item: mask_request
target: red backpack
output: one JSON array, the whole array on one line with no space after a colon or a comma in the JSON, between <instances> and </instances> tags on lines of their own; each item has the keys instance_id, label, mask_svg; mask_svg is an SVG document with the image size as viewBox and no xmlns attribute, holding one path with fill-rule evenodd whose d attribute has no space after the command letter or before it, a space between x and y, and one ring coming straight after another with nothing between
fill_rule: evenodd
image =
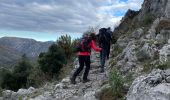
<instances>
[{"instance_id":1,"label":"red backpack","mask_svg":"<svg viewBox=\"0 0 170 100\"><path fill-rule=\"evenodd\" d=\"M76 49L77 52L90 52L91 51L91 47L89 46L89 42L90 43L92 39L88 37L83 37L79 42Z\"/></svg>"}]
</instances>

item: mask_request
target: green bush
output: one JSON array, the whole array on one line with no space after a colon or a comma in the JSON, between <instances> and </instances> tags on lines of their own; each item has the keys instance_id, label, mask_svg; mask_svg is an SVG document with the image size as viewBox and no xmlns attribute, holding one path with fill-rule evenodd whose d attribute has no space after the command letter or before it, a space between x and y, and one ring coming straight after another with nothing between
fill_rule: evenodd
<instances>
[{"instance_id":1,"label":"green bush","mask_svg":"<svg viewBox=\"0 0 170 100\"><path fill-rule=\"evenodd\" d=\"M3 89L0 87L0 98L2 95Z\"/></svg>"},{"instance_id":2,"label":"green bush","mask_svg":"<svg viewBox=\"0 0 170 100\"><path fill-rule=\"evenodd\" d=\"M144 26L146 26L152 24L152 23L154 20L154 16L151 14L146 14L144 17L143 22Z\"/></svg>"},{"instance_id":3,"label":"green bush","mask_svg":"<svg viewBox=\"0 0 170 100\"><path fill-rule=\"evenodd\" d=\"M48 52L46 53L41 53L39 57L38 62L40 66L40 69L46 74L50 75L52 78L55 74L55 76L59 74L60 69L62 68L63 64L66 64L66 59L65 55L63 51L58 45L54 44L52 44L49 48Z\"/></svg>"},{"instance_id":4,"label":"green bush","mask_svg":"<svg viewBox=\"0 0 170 100\"><path fill-rule=\"evenodd\" d=\"M123 47L122 49L118 44L115 44L112 51L113 53L114 58L115 57L123 51Z\"/></svg>"},{"instance_id":5,"label":"green bush","mask_svg":"<svg viewBox=\"0 0 170 100\"><path fill-rule=\"evenodd\" d=\"M153 63L152 60L150 60L146 61L143 65L143 69L142 72L146 73L150 73L154 68L156 68L157 63ZM158 62L158 61L157 60L157 62Z\"/></svg>"},{"instance_id":6,"label":"green bush","mask_svg":"<svg viewBox=\"0 0 170 100\"><path fill-rule=\"evenodd\" d=\"M32 66L31 65L28 61L27 57L24 55L23 55L20 62L19 61L18 65L16 65L12 71L13 72L8 71L7 69L6 72L3 73L2 83L1 84L2 88L8 89L16 91L20 88L26 88L27 81L27 77L29 76Z\"/></svg>"},{"instance_id":7,"label":"green bush","mask_svg":"<svg viewBox=\"0 0 170 100\"><path fill-rule=\"evenodd\" d=\"M145 52L147 51L141 50L140 50L136 52L137 59L141 62L142 62L146 61L150 59L150 56Z\"/></svg>"},{"instance_id":8,"label":"green bush","mask_svg":"<svg viewBox=\"0 0 170 100\"><path fill-rule=\"evenodd\" d=\"M160 64L156 67L162 70L166 70L166 69L170 68L170 62L168 61L162 64Z\"/></svg>"},{"instance_id":9,"label":"green bush","mask_svg":"<svg viewBox=\"0 0 170 100\"><path fill-rule=\"evenodd\" d=\"M74 50L73 45L73 43L70 36L66 35L64 37L64 35L60 37L59 38L56 43L57 43L58 46L62 49L63 49L63 50L65 54L67 59L70 59L71 58L73 54L73 48Z\"/></svg>"},{"instance_id":10,"label":"green bush","mask_svg":"<svg viewBox=\"0 0 170 100\"><path fill-rule=\"evenodd\" d=\"M46 81L50 81L48 80L50 79L48 75L45 75L42 71L39 66L34 66L36 67L32 68L31 72L27 79L27 86L32 86L37 88L42 86Z\"/></svg>"},{"instance_id":11,"label":"green bush","mask_svg":"<svg viewBox=\"0 0 170 100\"><path fill-rule=\"evenodd\" d=\"M111 85L113 92L113 96L115 99L122 98L124 95L124 80L118 71L119 70L113 69L112 70L109 75L109 84Z\"/></svg>"}]
</instances>

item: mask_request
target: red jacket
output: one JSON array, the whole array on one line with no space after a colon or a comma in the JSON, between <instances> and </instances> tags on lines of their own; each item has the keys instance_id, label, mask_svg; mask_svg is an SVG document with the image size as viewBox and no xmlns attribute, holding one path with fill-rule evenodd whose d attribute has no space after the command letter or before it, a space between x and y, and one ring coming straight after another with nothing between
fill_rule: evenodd
<instances>
[{"instance_id":1,"label":"red jacket","mask_svg":"<svg viewBox=\"0 0 170 100\"><path fill-rule=\"evenodd\" d=\"M96 45L95 46L93 39L89 44L88 46L92 48L94 49L92 50L95 50L97 52L101 51L101 48L97 48ZM78 55L87 56L91 55L90 54L90 52L78 52Z\"/></svg>"}]
</instances>

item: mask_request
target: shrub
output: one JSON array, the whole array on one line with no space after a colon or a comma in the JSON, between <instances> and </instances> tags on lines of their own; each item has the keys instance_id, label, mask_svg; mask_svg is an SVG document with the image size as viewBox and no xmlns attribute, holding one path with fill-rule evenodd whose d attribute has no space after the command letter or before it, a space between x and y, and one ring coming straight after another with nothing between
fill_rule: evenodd
<instances>
[{"instance_id":1,"label":"shrub","mask_svg":"<svg viewBox=\"0 0 170 100\"><path fill-rule=\"evenodd\" d=\"M146 73L150 73L155 67L156 69L156 62L155 64L151 63L153 61L149 60L144 63L142 72Z\"/></svg>"},{"instance_id":2,"label":"shrub","mask_svg":"<svg viewBox=\"0 0 170 100\"><path fill-rule=\"evenodd\" d=\"M2 95L3 89L0 87L0 98Z\"/></svg>"},{"instance_id":3,"label":"shrub","mask_svg":"<svg viewBox=\"0 0 170 100\"><path fill-rule=\"evenodd\" d=\"M50 46L48 52L46 53L41 53L39 57L38 62L40 66L40 69L46 74L50 75L52 78L54 75L58 75L61 68L62 68L63 64L67 63L66 62L65 54L64 53L60 47L58 45L54 44Z\"/></svg>"},{"instance_id":4,"label":"shrub","mask_svg":"<svg viewBox=\"0 0 170 100\"><path fill-rule=\"evenodd\" d=\"M27 58L26 55L23 55L20 62L19 61L18 65L15 66L12 72L11 72L7 70L6 71L3 75L4 75L2 79L2 85L1 83L2 88L8 89L16 91L20 88L26 88L27 81L27 77L29 76L31 68L32 68L31 64L29 63Z\"/></svg>"},{"instance_id":5,"label":"shrub","mask_svg":"<svg viewBox=\"0 0 170 100\"><path fill-rule=\"evenodd\" d=\"M124 94L123 95L124 91L124 80L118 71L119 70L113 69L112 70L109 75L109 84L111 85L113 93L113 96L115 99L122 98Z\"/></svg>"},{"instance_id":6,"label":"shrub","mask_svg":"<svg viewBox=\"0 0 170 100\"><path fill-rule=\"evenodd\" d=\"M48 80L50 79L48 75L45 75L42 71L39 66L35 66L31 71L31 72L27 79L27 86L39 87L43 85L46 81L50 81Z\"/></svg>"},{"instance_id":7,"label":"shrub","mask_svg":"<svg viewBox=\"0 0 170 100\"><path fill-rule=\"evenodd\" d=\"M141 62L143 62L149 59L150 59L149 53L148 55L147 52L144 50L140 50L136 52L137 59Z\"/></svg>"},{"instance_id":8,"label":"shrub","mask_svg":"<svg viewBox=\"0 0 170 100\"><path fill-rule=\"evenodd\" d=\"M154 16L151 14L146 14L144 17L143 22L144 26L148 26L148 25L152 24L152 23L154 20Z\"/></svg>"},{"instance_id":9,"label":"shrub","mask_svg":"<svg viewBox=\"0 0 170 100\"><path fill-rule=\"evenodd\" d=\"M115 44L112 51L113 53L114 58L115 57L123 51L123 49L117 44Z\"/></svg>"},{"instance_id":10,"label":"shrub","mask_svg":"<svg viewBox=\"0 0 170 100\"><path fill-rule=\"evenodd\" d=\"M57 45L62 49L63 49L63 50L65 54L67 59L70 59L73 54L73 44L71 40L71 37L67 35L63 36L65 35L61 36L57 41Z\"/></svg>"},{"instance_id":11,"label":"shrub","mask_svg":"<svg viewBox=\"0 0 170 100\"><path fill-rule=\"evenodd\" d=\"M162 64L160 64L156 67L162 70L166 70L166 69L170 68L170 62L168 61Z\"/></svg>"}]
</instances>

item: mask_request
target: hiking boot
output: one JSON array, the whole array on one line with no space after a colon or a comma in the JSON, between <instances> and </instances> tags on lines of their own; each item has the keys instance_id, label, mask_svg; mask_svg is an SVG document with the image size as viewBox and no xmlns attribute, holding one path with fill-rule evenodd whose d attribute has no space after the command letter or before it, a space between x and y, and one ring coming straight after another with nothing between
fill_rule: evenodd
<instances>
[{"instance_id":1,"label":"hiking boot","mask_svg":"<svg viewBox=\"0 0 170 100\"><path fill-rule=\"evenodd\" d=\"M76 84L75 78L73 77L71 77L70 80L71 84Z\"/></svg>"},{"instance_id":2,"label":"hiking boot","mask_svg":"<svg viewBox=\"0 0 170 100\"><path fill-rule=\"evenodd\" d=\"M100 72L103 73L104 72L104 68L101 68Z\"/></svg>"},{"instance_id":3,"label":"hiking boot","mask_svg":"<svg viewBox=\"0 0 170 100\"><path fill-rule=\"evenodd\" d=\"M99 65L98 68L101 68L101 65Z\"/></svg>"},{"instance_id":4,"label":"hiking boot","mask_svg":"<svg viewBox=\"0 0 170 100\"><path fill-rule=\"evenodd\" d=\"M83 83L85 83L90 81L90 79L83 79Z\"/></svg>"}]
</instances>

